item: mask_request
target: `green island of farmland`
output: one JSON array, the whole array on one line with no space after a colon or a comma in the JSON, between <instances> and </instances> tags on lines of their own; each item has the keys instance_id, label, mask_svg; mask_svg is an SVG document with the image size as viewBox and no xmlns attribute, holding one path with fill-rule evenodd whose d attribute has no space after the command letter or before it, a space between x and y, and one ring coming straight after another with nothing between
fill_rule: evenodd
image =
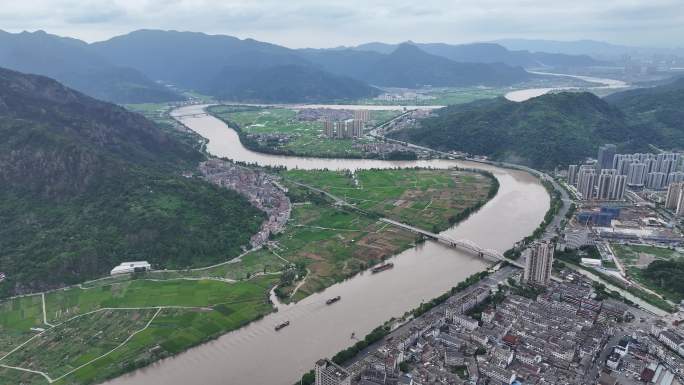
<instances>
[{"instance_id":1,"label":"green island of farmland","mask_svg":"<svg viewBox=\"0 0 684 385\"><path fill-rule=\"evenodd\" d=\"M297 119L297 111L289 108L270 108L220 105L209 107L208 111L213 115L222 120L240 134L242 143L250 149L261 152L305 156L357 158L370 156L354 145L361 144L373 143L374 139L365 137L356 139L332 139L324 137L324 121L302 121ZM402 111L371 111L371 120L367 127L382 123L400 114ZM275 137L260 143L249 135L264 135L267 134L281 135L281 140Z\"/></svg>"},{"instance_id":2,"label":"green island of farmland","mask_svg":"<svg viewBox=\"0 0 684 385\"><path fill-rule=\"evenodd\" d=\"M414 245L418 239L415 234L380 221L383 216L433 231L441 231L464 218L496 194L499 185L493 177L468 171L409 169L405 170L366 170L355 173L327 171L308 172L296 170L284 171L282 175L294 205L292 217L285 231L274 238L272 252L297 265L297 280L291 275L284 273L276 293L284 300L299 300L314 292L322 290ZM332 197L344 201L348 205L342 205ZM319 191L325 191L333 196L325 195Z\"/></svg>"}]
</instances>

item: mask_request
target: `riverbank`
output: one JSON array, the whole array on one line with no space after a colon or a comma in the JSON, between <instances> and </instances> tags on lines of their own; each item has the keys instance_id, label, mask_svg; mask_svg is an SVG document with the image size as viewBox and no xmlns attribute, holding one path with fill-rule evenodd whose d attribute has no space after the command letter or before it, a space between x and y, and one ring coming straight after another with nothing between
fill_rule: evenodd
<instances>
[{"instance_id":1,"label":"riverbank","mask_svg":"<svg viewBox=\"0 0 684 385\"><path fill-rule=\"evenodd\" d=\"M223 336L216 341L191 350L128 376L114 380L112 384L181 384L200 381L205 384L244 383L276 384L295 379L316 359L346 347L352 331L363 336L384 320L413 308L423 300L436 297L462 279L485 268L487 264L482 260L428 240L391 258L394 268L379 274L361 274L331 286L322 293L313 294L294 304L282 306L278 312L237 331ZM348 170L426 167L441 169L457 167L484 169L493 172L500 184L499 193L479 210L458 225L444 232L457 239L469 239L484 247L504 250L536 228L545 213L549 200L545 190L536 179L523 172L504 170L491 166L467 162L443 160L404 162L387 162L371 160L295 158L255 153L241 146L237 134L212 116L182 117L183 122L209 139L207 149L212 154L262 166L296 168L308 170ZM276 333L272 326L290 319L291 325ZM325 306L325 300L340 295L342 300L331 306ZM267 372L259 369L262 362L268 362L271 369ZM287 354L293 349L297 349L298 355ZM186 116L190 110L176 112Z\"/></svg>"}]
</instances>

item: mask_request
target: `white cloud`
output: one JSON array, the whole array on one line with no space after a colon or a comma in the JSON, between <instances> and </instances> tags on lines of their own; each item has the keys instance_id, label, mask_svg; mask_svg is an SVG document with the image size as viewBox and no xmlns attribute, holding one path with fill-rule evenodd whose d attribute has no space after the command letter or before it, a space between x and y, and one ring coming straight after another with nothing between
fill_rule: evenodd
<instances>
[{"instance_id":1,"label":"white cloud","mask_svg":"<svg viewBox=\"0 0 684 385\"><path fill-rule=\"evenodd\" d=\"M176 29L220 33L269 41L294 47L347 45L370 41L430 41L463 42L515 37L555 39L597 39L629 44L681 45L684 37L684 8L679 0L457 0L325 0L50 0L9 1L0 8L0 25L11 31L43 29L53 33L69 35L91 41L142 28Z\"/></svg>"}]
</instances>

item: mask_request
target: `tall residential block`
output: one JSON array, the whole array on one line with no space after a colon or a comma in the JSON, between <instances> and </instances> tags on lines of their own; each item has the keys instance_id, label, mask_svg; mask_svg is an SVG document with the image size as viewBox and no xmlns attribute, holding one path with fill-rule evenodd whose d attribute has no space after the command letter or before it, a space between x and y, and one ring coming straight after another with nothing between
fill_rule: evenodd
<instances>
[{"instance_id":1,"label":"tall residential block","mask_svg":"<svg viewBox=\"0 0 684 385\"><path fill-rule=\"evenodd\" d=\"M610 200L623 200L624 198L626 187L627 176L623 175L614 175L611 181L610 194Z\"/></svg>"},{"instance_id":2,"label":"tall residential block","mask_svg":"<svg viewBox=\"0 0 684 385\"><path fill-rule=\"evenodd\" d=\"M668 174L667 183L667 185L671 185L670 184L684 181L684 172L679 171L675 171Z\"/></svg>"},{"instance_id":3,"label":"tall residential block","mask_svg":"<svg viewBox=\"0 0 684 385\"><path fill-rule=\"evenodd\" d=\"M527 257L524 272L523 279L525 283L544 286L548 285L551 279L552 266L554 259L554 250L555 248L553 242L547 241L540 241L532 243L531 247L531 252Z\"/></svg>"},{"instance_id":4,"label":"tall residential block","mask_svg":"<svg viewBox=\"0 0 684 385\"><path fill-rule=\"evenodd\" d=\"M567 181L569 185L573 185L576 183L577 171L577 165L569 165L568 170L568 174Z\"/></svg>"},{"instance_id":5,"label":"tall residential block","mask_svg":"<svg viewBox=\"0 0 684 385\"><path fill-rule=\"evenodd\" d=\"M578 190L582 196L583 200L590 200L594 198L594 190L596 183L596 175L594 170L586 170L582 172L582 169L578 178Z\"/></svg>"},{"instance_id":6,"label":"tall residential block","mask_svg":"<svg viewBox=\"0 0 684 385\"><path fill-rule=\"evenodd\" d=\"M330 120L326 120L324 123L324 128L325 136L329 138L333 138L335 133L335 122L334 122Z\"/></svg>"},{"instance_id":7,"label":"tall residential block","mask_svg":"<svg viewBox=\"0 0 684 385\"><path fill-rule=\"evenodd\" d=\"M355 110L354 113L354 120L358 120L363 122L367 122L371 120L370 114L370 110Z\"/></svg>"},{"instance_id":8,"label":"tall residential block","mask_svg":"<svg viewBox=\"0 0 684 385\"><path fill-rule=\"evenodd\" d=\"M602 172L598 178L598 190L596 196L598 200L611 200L611 184L613 177L613 175L606 173ZM605 169L601 171L606 171Z\"/></svg>"},{"instance_id":9,"label":"tall residential block","mask_svg":"<svg viewBox=\"0 0 684 385\"><path fill-rule=\"evenodd\" d=\"M613 168L613 160L616 153L616 146L613 144L606 144L599 147L597 159L597 163L596 165L598 170L605 169L609 169Z\"/></svg>"},{"instance_id":10,"label":"tall residential block","mask_svg":"<svg viewBox=\"0 0 684 385\"><path fill-rule=\"evenodd\" d=\"M646 186L650 189L658 190L662 189L666 187L667 178L667 174L663 172L652 172L647 175L646 182Z\"/></svg>"},{"instance_id":11,"label":"tall residential block","mask_svg":"<svg viewBox=\"0 0 684 385\"><path fill-rule=\"evenodd\" d=\"M665 203L665 209L676 209L679 201L679 197L681 193L682 189L684 185L681 183L672 183L668 185L667 193Z\"/></svg>"},{"instance_id":12,"label":"tall residential block","mask_svg":"<svg viewBox=\"0 0 684 385\"><path fill-rule=\"evenodd\" d=\"M645 170L646 172L646 165L643 163L631 163L628 168L627 181L627 186L638 187L644 187L644 180L646 175Z\"/></svg>"},{"instance_id":13,"label":"tall residential block","mask_svg":"<svg viewBox=\"0 0 684 385\"><path fill-rule=\"evenodd\" d=\"M315 385L351 385L351 376L348 371L327 359L321 359L315 363Z\"/></svg>"}]
</instances>

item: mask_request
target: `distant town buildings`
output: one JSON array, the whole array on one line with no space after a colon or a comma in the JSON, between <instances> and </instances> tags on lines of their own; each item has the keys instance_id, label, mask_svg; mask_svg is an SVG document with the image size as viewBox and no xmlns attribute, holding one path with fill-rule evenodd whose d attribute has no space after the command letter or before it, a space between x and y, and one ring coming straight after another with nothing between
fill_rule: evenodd
<instances>
[{"instance_id":1,"label":"distant town buildings","mask_svg":"<svg viewBox=\"0 0 684 385\"><path fill-rule=\"evenodd\" d=\"M568 184L575 186L584 200L599 200L604 201L623 200L627 185L633 189L641 189L662 190L667 188L672 183L684 181L684 172L679 171L680 155L675 153L649 154L645 153L629 154L615 154L616 146L608 144L600 147L596 164L574 165L569 165L567 175Z\"/></svg>"},{"instance_id":2,"label":"distant town buildings","mask_svg":"<svg viewBox=\"0 0 684 385\"><path fill-rule=\"evenodd\" d=\"M317 361L315 367L315 385L351 385L351 376L348 371L327 359L322 359Z\"/></svg>"},{"instance_id":3,"label":"distant town buildings","mask_svg":"<svg viewBox=\"0 0 684 385\"><path fill-rule=\"evenodd\" d=\"M526 261L523 278L525 283L543 286L548 285L551 279L551 274L554 257L554 246L553 242L547 241L538 241L531 246L531 252Z\"/></svg>"},{"instance_id":4,"label":"distant town buildings","mask_svg":"<svg viewBox=\"0 0 684 385\"><path fill-rule=\"evenodd\" d=\"M363 136L364 124L364 120L350 119L343 121L336 121L326 120L324 123L324 132L326 137L335 139L356 138Z\"/></svg>"}]
</instances>

